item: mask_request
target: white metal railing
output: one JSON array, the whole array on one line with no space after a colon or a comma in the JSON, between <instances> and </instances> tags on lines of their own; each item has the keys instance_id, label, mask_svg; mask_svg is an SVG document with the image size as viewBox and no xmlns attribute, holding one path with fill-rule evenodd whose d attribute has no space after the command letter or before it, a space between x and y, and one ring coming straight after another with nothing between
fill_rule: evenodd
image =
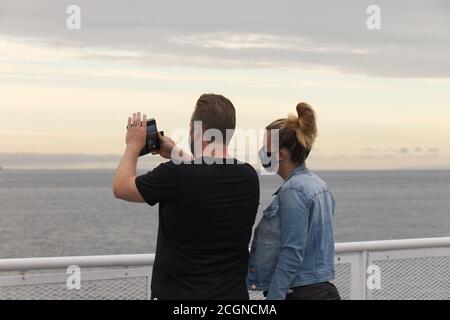
<instances>
[{"instance_id":1,"label":"white metal railing","mask_svg":"<svg viewBox=\"0 0 450 320\"><path fill-rule=\"evenodd\" d=\"M442 238L410 239L338 243L335 248L336 278L333 282L338 288L343 299L450 299L450 237ZM152 266L154 259L154 254L138 254L134 255L120 255L98 256L9 259L0 260L0 299L148 299L150 295L150 285ZM68 289L67 280L72 274L67 272L68 266L78 266L81 270L81 289ZM260 293L251 293L251 299L262 299Z\"/></svg>"},{"instance_id":2,"label":"white metal railing","mask_svg":"<svg viewBox=\"0 0 450 320\"><path fill-rule=\"evenodd\" d=\"M340 243L336 245L336 255L335 259L337 273L335 282L344 298L351 299L450 299L450 237L437 238L407 239Z\"/></svg>"},{"instance_id":3,"label":"white metal railing","mask_svg":"<svg viewBox=\"0 0 450 320\"><path fill-rule=\"evenodd\" d=\"M117 267L138 266L148 266L153 265L155 254L134 254L132 255L107 255L91 256L59 257L31 258L7 259L0 260L0 272L11 271L24 271L48 269L64 269L71 265L75 265L81 268Z\"/></svg>"}]
</instances>

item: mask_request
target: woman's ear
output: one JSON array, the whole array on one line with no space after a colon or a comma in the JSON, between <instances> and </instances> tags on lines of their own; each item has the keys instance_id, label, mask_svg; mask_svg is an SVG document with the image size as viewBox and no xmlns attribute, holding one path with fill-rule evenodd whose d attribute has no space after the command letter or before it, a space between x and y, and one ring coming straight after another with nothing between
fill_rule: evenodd
<instances>
[{"instance_id":1,"label":"woman's ear","mask_svg":"<svg viewBox=\"0 0 450 320\"><path fill-rule=\"evenodd\" d=\"M282 161L286 159L289 159L289 153L285 148L281 148L279 152L279 161Z\"/></svg>"}]
</instances>

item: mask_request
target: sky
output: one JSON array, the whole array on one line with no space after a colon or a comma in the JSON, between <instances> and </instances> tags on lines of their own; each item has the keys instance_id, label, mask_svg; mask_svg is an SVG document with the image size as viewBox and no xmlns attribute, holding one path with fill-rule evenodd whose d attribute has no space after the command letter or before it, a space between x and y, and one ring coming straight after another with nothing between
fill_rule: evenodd
<instances>
[{"instance_id":1,"label":"sky","mask_svg":"<svg viewBox=\"0 0 450 320\"><path fill-rule=\"evenodd\" d=\"M244 130L264 128L270 122L294 112L297 102L306 101L314 107L318 116L319 136L307 165L318 170L414 169L450 169L450 1L313 1L214 1L210 0L118 1L48 1L0 0L0 165L7 168L114 167L124 149L124 128L129 114L139 110L157 119L159 128L168 135L187 126L197 98L203 93L220 93L231 99L237 109L237 127ZM381 30L370 30L367 26L367 6L376 4L380 8ZM68 7L75 4L81 9L80 30L67 29Z\"/></svg>"}]
</instances>

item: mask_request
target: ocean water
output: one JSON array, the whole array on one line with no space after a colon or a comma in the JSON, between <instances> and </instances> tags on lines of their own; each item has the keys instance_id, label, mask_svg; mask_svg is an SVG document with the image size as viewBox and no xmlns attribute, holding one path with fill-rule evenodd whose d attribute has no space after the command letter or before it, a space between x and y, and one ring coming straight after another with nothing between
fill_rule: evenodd
<instances>
[{"instance_id":1,"label":"ocean water","mask_svg":"<svg viewBox=\"0 0 450 320\"><path fill-rule=\"evenodd\" d=\"M114 199L111 189L112 170L9 170L0 172L0 258L40 257L53 256L151 253L155 251L158 217L157 206L151 207L145 204L133 204ZM317 173L331 186L337 202L337 207L334 224L336 242L450 236L450 171L325 171ZM265 206L269 204L273 193L281 183L281 179L275 176L261 176L261 204L257 220Z\"/></svg>"}]
</instances>

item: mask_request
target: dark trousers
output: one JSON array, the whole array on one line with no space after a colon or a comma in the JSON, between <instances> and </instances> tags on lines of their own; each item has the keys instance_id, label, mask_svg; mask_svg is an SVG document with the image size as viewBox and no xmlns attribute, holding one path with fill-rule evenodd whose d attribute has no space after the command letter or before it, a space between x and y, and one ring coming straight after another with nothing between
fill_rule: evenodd
<instances>
[{"instance_id":1,"label":"dark trousers","mask_svg":"<svg viewBox=\"0 0 450 320\"><path fill-rule=\"evenodd\" d=\"M293 292L287 294L286 300L341 300L339 293L336 287L332 283L328 282L324 282L322 283L318 283L304 286L296 287L291 289Z\"/></svg>"}]
</instances>

